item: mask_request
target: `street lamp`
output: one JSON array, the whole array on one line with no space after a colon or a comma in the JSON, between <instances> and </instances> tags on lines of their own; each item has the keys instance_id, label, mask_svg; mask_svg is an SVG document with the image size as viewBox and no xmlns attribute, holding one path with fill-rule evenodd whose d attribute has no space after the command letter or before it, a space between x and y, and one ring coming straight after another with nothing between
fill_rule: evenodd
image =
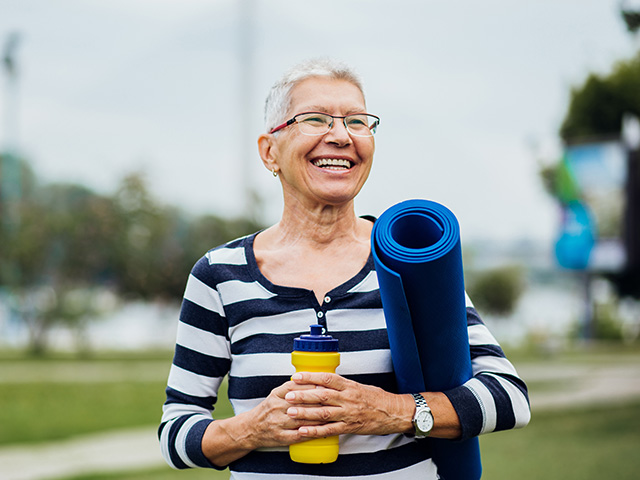
<instances>
[{"instance_id":1,"label":"street lamp","mask_svg":"<svg viewBox=\"0 0 640 480\"><path fill-rule=\"evenodd\" d=\"M635 34L640 28L640 1L636 0L620 0L620 11L629 31Z\"/></svg>"}]
</instances>

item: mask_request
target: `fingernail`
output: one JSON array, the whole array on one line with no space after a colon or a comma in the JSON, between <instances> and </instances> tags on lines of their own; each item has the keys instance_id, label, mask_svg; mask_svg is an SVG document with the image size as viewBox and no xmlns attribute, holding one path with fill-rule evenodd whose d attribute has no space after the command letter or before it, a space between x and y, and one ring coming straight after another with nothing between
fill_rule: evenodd
<instances>
[{"instance_id":1,"label":"fingernail","mask_svg":"<svg viewBox=\"0 0 640 480\"><path fill-rule=\"evenodd\" d=\"M291 378L293 379L291 380L300 380L302 379L302 375L299 373L294 373Z\"/></svg>"},{"instance_id":2,"label":"fingernail","mask_svg":"<svg viewBox=\"0 0 640 480\"><path fill-rule=\"evenodd\" d=\"M308 428L304 427L300 427L302 428L299 428L299 433L303 434L304 435L308 434L309 432Z\"/></svg>"},{"instance_id":3,"label":"fingernail","mask_svg":"<svg viewBox=\"0 0 640 480\"><path fill-rule=\"evenodd\" d=\"M288 409L287 412L288 415L293 417L297 415L298 411L297 408L292 407Z\"/></svg>"},{"instance_id":4,"label":"fingernail","mask_svg":"<svg viewBox=\"0 0 640 480\"><path fill-rule=\"evenodd\" d=\"M293 392L288 392L285 396L285 400L295 400L295 393Z\"/></svg>"}]
</instances>

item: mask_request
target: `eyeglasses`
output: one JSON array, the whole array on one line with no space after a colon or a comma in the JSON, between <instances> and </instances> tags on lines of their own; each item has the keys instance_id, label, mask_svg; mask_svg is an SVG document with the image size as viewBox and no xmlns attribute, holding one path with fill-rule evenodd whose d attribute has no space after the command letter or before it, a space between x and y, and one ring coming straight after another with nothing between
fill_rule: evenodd
<instances>
[{"instance_id":1,"label":"eyeglasses","mask_svg":"<svg viewBox=\"0 0 640 480\"><path fill-rule=\"evenodd\" d=\"M324 113L316 112L304 112L296 115L284 123L272 129L269 133L274 133L297 122L300 132L305 135L316 136L324 135L330 131L334 124L334 119L342 119L346 129L352 135L360 137L368 137L373 136L380 122L380 118L374 115L363 113L354 114L343 116L336 116Z\"/></svg>"}]
</instances>

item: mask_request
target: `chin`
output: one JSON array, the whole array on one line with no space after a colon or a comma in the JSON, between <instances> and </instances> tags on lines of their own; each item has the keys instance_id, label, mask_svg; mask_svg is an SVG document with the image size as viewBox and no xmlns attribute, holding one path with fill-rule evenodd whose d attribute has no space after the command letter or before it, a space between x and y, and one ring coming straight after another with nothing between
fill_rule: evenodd
<instances>
[{"instance_id":1,"label":"chin","mask_svg":"<svg viewBox=\"0 0 640 480\"><path fill-rule=\"evenodd\" d=\"M338 193L330 194L323 195L322 197L328 205L338 206L345 205L349 203L354 201L359 191L352 192L345 192L343 191Z\"/></svg>"}]
</instances>

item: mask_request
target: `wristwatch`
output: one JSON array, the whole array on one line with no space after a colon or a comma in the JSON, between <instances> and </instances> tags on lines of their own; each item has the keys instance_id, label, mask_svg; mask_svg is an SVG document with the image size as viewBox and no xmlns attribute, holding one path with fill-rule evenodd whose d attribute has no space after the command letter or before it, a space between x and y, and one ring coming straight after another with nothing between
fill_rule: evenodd
<instances>
[{"instance_id":1,"label":"wristwatch","mask_svg":"<svg viewBox=\"0 0 640 480\"><path fill-rule=\"evenodd\" d=\"M428 437L434 425L434 418L431 410L423 396L418 393L412 393L416 406L416 410L412 421L415 431L415 437L420 438Z\"/></svg>"}]
</instances>

